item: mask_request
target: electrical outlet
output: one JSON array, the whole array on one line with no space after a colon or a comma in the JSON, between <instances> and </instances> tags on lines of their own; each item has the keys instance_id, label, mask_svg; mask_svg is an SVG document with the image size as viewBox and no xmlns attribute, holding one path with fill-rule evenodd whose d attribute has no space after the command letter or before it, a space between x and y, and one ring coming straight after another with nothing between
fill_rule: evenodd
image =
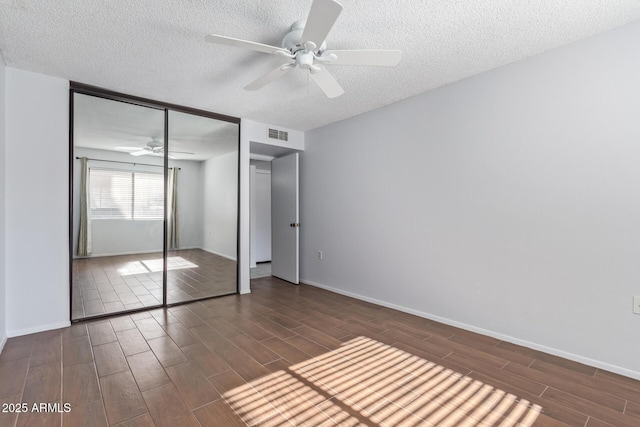
<instances>
[{"instance_id":1,"label":"electrical outlet","mask_svg":"<svg viewBox=\"0 0 640 427\"><path fill-rule=\"evenodd\" d=\"M317 258L321 260L322 258L323 260L323 253L322 251L318 251L317 254Z\"/></svg>"},{"instance_id":2,"label":"electrical outlet","mask_svg":"<svg viewBox=\"0 0 640 427\"><path fill-rule=\"evenodd\" d=\"M634 296L633 299L633 313L636 314L640 314L640 296Z\"/></svg>"}]
</instances>

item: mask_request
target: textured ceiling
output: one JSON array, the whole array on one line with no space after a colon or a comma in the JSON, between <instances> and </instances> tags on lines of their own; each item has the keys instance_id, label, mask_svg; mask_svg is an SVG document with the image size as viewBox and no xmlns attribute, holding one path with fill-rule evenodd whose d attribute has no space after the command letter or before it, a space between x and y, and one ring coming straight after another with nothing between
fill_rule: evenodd
<instances>
[{"instance_id":1,"label":"textured ceiling","mask_svg":"<svg viewBox=\"0 0 640 427\"><path fill-rule=\"evenodd\" d=\"M312 0L116 0L102 1L74 0L0 0L0 49L8 66L33 71L136 95L305 131L367 111L402 99L640 19L640 0L342 0L344 10L327 38L328 49L401 49L403 61L395 68L334 66L329 69L347 93L335 99L328 99L301 70L294 70L281 79L256 92L243 91L244 86L284 62L279 57L204 42L205 34L214 33L278 46L293 21L306 18Z\"/></svg>"}]
</instances>

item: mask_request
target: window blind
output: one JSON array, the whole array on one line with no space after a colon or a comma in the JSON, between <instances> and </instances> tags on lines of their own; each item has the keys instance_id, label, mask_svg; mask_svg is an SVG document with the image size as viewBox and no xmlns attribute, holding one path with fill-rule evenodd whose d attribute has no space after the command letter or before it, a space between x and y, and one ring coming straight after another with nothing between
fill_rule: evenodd
<instances>
[{"instance_id":1,"label":"window blind","mask_svg":"<svg viewBox=\"0 0 640 427\"><path fill-rule=\"evenodd\" d=\"M134 219L162 219L164 215L164 182L163 175L144 173L133 173L134 189L133 215Z\"/></svg>"},{"instance_id":2,"label":"window blind","mask_svg":"<svg viewBox=\"0 0 640 427\"><path fill-rule=\"evenodd\" d=\"M164 219L164 178L162 174L134 172L116 170L91 168L89 180L90 212L92 219Z\"/></svg>"}]
</instances>

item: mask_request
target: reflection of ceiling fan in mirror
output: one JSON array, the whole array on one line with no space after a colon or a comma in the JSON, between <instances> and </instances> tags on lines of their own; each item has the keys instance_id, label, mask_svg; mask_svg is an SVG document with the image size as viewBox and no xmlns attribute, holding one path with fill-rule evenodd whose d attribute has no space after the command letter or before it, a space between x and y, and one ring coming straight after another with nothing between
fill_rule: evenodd
<instances>
[{"instance_id":1,"label":"reflection of ceiling fan in mirror","mask_svg":"<svg viewBox=\"0 0 640 427\"><path fill-rule=\"evenodd\" d=\"M152 138L151 141L147 142L146 146L142 147L118 146L114 150L128 152L132 155L135 156L149 155L163 157L164 155L164 144L157 138ZM168 159L174 159L176 158L170 154L181 154L192 155L196 153L176 151L169 150Z\"/></svg>"}]
</instances>

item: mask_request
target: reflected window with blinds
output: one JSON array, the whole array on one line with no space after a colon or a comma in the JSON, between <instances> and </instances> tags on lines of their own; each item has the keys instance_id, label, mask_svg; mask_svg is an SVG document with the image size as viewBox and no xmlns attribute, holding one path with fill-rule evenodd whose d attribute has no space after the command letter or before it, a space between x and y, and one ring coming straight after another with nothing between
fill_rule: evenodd
<instances>
[{"instance_id":1,"label":"reflected window with blinds","mask_svg":"<svg viewBox=\"0 0 640 427\"><path fill-rule=\"evenodd\" d=\"M156 220L164 220L164 174L159 174L106 169L89 168L89 184L90 214L92 219Z\"/></svg>"}]
</instances>

